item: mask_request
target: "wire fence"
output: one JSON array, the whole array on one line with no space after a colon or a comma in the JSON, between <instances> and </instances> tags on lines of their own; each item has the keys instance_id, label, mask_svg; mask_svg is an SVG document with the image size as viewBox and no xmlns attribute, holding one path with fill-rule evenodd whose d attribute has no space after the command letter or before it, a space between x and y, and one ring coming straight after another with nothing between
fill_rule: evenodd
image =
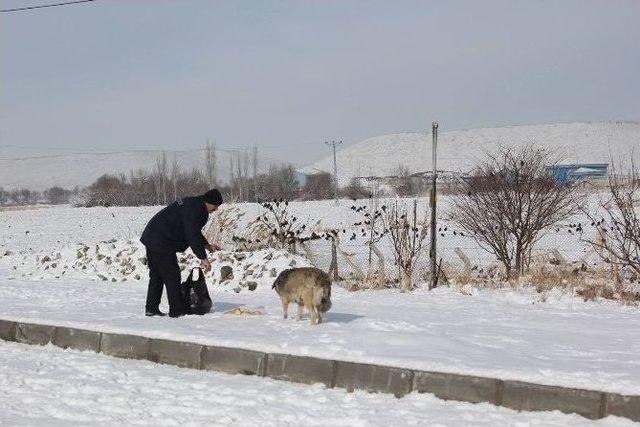
<instances>
[{"instance_id":1,"label":"wire fence","mask_svg":"<svg viewBox=\"0 0 640 427\"><path fill-rule=\"evenodd\" d=\"M470 239L461 242L455 239L441 238L437 245L437 260L442 262L442 269L449 278L472 271L482 271L500 266L495 256ZM532 259L535 264L540 262L562 264L584 263L591 266L599 260L588 243L582 241L580 237L572 234L547 232L544 237L532 250ZM341 251L338 264L341 275L348 277L354 274L353 270L343 257L348 256L363 274L374 272L378 269L379 263L377 257L370 249L365 241L350 241L340 244ZM314 261L318 267L328 270L331 262L331 242L323 241L311 243L310 248ZM384 256L387 277L398 277L398 268L395 262L393 245L389 238L383 238L376 246ZM428 245L426 245L417 261L414 272L415 276L426 278L431 267L430 262Z\"/></svg>"}]
</instances>

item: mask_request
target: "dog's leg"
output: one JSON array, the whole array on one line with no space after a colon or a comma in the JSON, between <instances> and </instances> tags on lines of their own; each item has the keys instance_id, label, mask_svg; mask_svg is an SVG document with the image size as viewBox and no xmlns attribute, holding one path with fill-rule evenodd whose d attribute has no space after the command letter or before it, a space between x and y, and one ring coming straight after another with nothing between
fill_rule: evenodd
<instances>
[{"instance_id":1,"label":"dog's leg","mask_svg":"<svg viewBox=\"0 0 640 427\"><path fill-rule=\"evenodd\" d=\"M297 315L297 321L300 321L302 319L303 307L304 307L302 303L299 302L298 304Z\"/></svg>"},{"instance_id":2,"label":"dog's leg","mask_svg":"<svg viewBox=\"0 0 640 427\"><path fill-rule=\"evenodd\" d=\"M282 300L283 310L283 318L286 319L288 318L288 309L289 301L284 299Z\"/></svg>"},{"instance_id":3,"label":"dog's leg","mask_svg":"<svg viewBox=\"0 0 640 427\"><path fill-rule=\"evenodd\" d=\"M315 309L313 305L313 302L308 299L306 299L304 304L306 308L310 315L310 322L312 325L317 324L317 317Z\"/></svg>"}]
</instances>

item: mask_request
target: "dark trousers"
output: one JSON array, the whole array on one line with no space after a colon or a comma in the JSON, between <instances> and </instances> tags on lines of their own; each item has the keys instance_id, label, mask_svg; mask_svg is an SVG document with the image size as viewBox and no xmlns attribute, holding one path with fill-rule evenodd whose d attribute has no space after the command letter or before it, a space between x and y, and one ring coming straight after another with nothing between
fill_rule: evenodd
<instances>
[{"instance_id":1,"label":"dark trousers","mask_svg":"<svg viewBox=\"0 0 640 427\"><path fill-rule=\"evenodd\" d=\"M163 289L163 284L167 289L167 296L169 304L169 315L176 315L184 314L186 310L181 297L180 287L181 285L181 273L178 264L177 257L175 252L162 252L156 251L146 248L147 259L149 270L149 282L146 303L146 311L153 311L157 310L161 301Z\"/></svg>"}]
</instances>

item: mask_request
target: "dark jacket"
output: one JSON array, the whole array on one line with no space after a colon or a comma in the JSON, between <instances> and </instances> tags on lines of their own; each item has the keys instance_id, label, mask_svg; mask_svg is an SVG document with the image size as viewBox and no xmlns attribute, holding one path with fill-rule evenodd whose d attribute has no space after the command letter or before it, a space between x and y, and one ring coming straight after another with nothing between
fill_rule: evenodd
<instances>
[{"instance_id":1,"label":"dark jacket","mask_svg":"<svg viewBox=\"0 0 640 427\"><path fill-rule=\"evenodd\" d=\"M172 251L181 253L190 247L195 255L200 259L206 259L205 245L208 243L200 231L208 219L208 214L203 196L196 196L179 199L161 210L151 219L145 228L140 240L149 249L162 252Z\"/></svg>"}]
</instances>

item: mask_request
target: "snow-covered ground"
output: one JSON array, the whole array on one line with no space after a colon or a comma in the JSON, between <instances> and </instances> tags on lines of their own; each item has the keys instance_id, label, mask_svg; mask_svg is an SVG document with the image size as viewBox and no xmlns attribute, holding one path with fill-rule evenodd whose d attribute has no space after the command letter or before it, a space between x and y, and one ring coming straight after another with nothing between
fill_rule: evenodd
<instances>
[{"instance_id":1,"label":"snow-covered ground","mask_svg":"<svg viewBox=\"0 0 640 427\"><path fill-rule=\"evenodd\" d=\"M462 373L640 395L640 341L637 335L640 325L637 309L624 307L614 303L587 303L571 298L547 299L545 303L537 302L533 293L481 291L472 296L466 296L446 288L405 294L394 291L350 292L335 286L332 295L333 306L322 325L311 326L308 321L283 320L280 301L267 280L262 280L255 291L238 293L213 285L209 287L214 303L214 312L204 316L190 316L178 319L144 317L143 312L146 285L140 282L98 283L71 279L60 282L7 280L6 270L0 270L0 318L124 333L273 352L288 353L351 361L376 363L427 370ZM237 317L222 312L238 306L262 310L265 315Z\"/></svg>"},{"instance_id":2,"label":"snow-covered ground","mask_svg":"<svg viewBox=\"0 0 640 427\"><path fill-rule=\"evenodd\" d=\"M640 340L636 339L640 324L637 307L624 307L615 302L601 301L586 303L572 296L551 292L539 295L532 290L480 290L470 286L464 293L448 288L404 294L396 291L349 292L334 285L332 308L323 324L313 328L307 322L283 321L279 299L271 289L274 274L292 265L304 265L306 259L272 251L233 255L224 251L215 257L215 274L207 280L214 302L214 313L201 317L196 316L179 319L143 317L147 271L141 260L144 250L136 243L143 226L159 207L129 208L80 208L61 207L19 211L0 211L0 318L79 327L267 351L391 365L419 369L470 374L640 395ZM331 202L292 203L299 217L336 226L354 221L348 206L335 207ZM264 311L263 316L239 317L222 313L239 305ZM234 267L234 280L219 284L219 267L224 264ZM242 205L246 218L256 217L259 208L255 205ZM330 250L321 246L317 253L325 263ZM440 241L456 243L461 237L448 234ZM247 282L255 281L258 288L251 292ZM184 259L185 274L193 259ZM577 239L566 248L577 250Z\"/></svg>"},{"instance_id":3,"label":"snow-covered ground","mask_svg":"<svg viewBox=\"0 0 640 427\"><path fill-rule=\"evenodd\" d=\"M519 412L486 404L474 404L442 401L431 395L413 393L399 400L387 394L347 393L343 390L293 384L260 378L184 369L141 361L117 359L95 354L59 349L51 346L39 347L0 342L0 425L122 425L295 426L369 426L416 425L449 426L473 425L554 426L618 426L633 425L632 421L615 417L592 422L577 415L568 415L557 412Z\"/></svg>"}]
</instances>

